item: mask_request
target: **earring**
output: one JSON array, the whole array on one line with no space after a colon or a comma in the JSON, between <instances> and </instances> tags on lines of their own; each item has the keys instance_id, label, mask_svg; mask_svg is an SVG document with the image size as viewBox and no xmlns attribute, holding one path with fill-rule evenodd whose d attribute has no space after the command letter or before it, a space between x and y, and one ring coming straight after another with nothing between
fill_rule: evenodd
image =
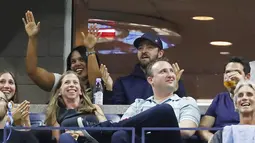
<instances>
[{"instance_id":1,"label":"earring","mask_svg":"<svg viewBox=\"0 0 255 143\"><path fill-rule=\"evenodd\" d=\"M8 102L8 109L11 110L12 108L12 103L10 102Z\"/></svg>"}]
</instances>

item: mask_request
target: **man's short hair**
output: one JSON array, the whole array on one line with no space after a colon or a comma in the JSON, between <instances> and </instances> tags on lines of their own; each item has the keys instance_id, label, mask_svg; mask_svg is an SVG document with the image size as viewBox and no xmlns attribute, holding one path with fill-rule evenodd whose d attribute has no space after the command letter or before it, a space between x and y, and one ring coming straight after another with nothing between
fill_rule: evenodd
<instances>
[{"instance_id":1,"label":"man's short hair","mask_svg":"<svg viewBox=\"0 0 255 143\"><path fill-rule=\"evenodd\" d=\"M249 74L251 69L250 66L249 61L245 60L243 57L239 57L235 56L231 58L225 66L226 68L226 65L233 62L234 63L239 63L244 67L243 72L244 70L245 75Z\"/></svg>"},{"instance_id":2,"label":"man's short hair","mask_svg":"<svg viewBox=\"0 0 255 143\"><path fill-rule=\"evenodd\" d=\"M147 66L145 73L146 77L148 77L153 76L152 67L154 64L160 61L170 62L169 61L169 59L165 57L160 57L162 58L158 58L150 62Z\"/></svg>"}]
</instances>

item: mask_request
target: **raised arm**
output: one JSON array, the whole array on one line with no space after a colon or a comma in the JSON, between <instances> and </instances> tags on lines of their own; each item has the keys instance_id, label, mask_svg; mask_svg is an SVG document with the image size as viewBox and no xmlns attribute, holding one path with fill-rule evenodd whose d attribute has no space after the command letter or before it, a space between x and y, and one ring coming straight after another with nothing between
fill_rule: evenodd
<instances>
[{"instance_id":1,"label":"raised arm","mask_svg":"<svg viewBox=\"0 0 255 143\"><path fill-rule=\"evenodd\" d=\"M28 75L31 79L37 85L42 89L46 91L51 91L52 88L54 84L55 78L53 73L51 73L44 69L40 67L38 67L37 62L37 43L38 37L37 37L40 30L40 23L39 21L36 25L35 20L33 14L31 11L27 11L25 14L25 18L22 18L22 21L23 20L26 32L29 38L28 43L26 59L26 70Z\"/></svg>"},{"instance_id":2,"label":"raised arm","mask_svg":"<svg viewBox=\"0 0 255 143\"><path fill-rule=\"evenodd\" d=\"M99 67L99 62L96 55L95 49L95 45L101 34L98 33L98 29L96 24L92 25L91 25L88 30L88 34L86 36L82 31L82 37L84 46L87 48L88 58L88 79L91 86L93 86L95 84L96 78L101 77L101 75Z\"/></svg>"}]
</instances>

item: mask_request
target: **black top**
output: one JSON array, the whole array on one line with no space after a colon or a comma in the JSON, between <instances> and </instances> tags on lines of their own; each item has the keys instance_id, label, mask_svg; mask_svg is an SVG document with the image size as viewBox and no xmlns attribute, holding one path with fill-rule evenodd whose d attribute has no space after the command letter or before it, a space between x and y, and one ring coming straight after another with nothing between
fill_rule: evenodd
<instances>
[{"instance_id":1,"label":"black top","mask_svg":"<svg viewBox=\"0 0 255 143\"><path fill-rule=\"evenodd\" d=\"M77 118L81 117L84 119L82 120L86 122L86 125L93 126L99 123L98 119L97 118L94 114L90 114L82 113L79 112L75 109L67 109L60 103L59 102L60 108L57 113L57 121L60 125L62 127L78 127Z\"/></svg>"},{"instance_id":2,"label":"black top","mask_svg":"<svg viewBox=\"0 0 255 143\"><path fill-rule=\"evenodd\" d=\"M17 131L12 129L10 137L8 141L6 142L9 143L39 143L39 142L35 136L29 131ZM0 142L3 143L4 134L4 130L2 129L0 129ZM8 138L9 132L11 130L7 130L7 134L6 134Z\"/></svg>"},{"instance_id":3,"label":"black top","mask_svg":"<svg viewBox=\"0 0 255 143\"><path fill-rule=\"evenodd\" d=\"M79 127L77 119L80 117L82 117L83 121L82 122L84 127L92 127L98 124L99 124L99 122L96 116L93 114L80 113L78 112L74 109L67 109L63 107L61 107L57 113L57 121L60 125L62 127ZM79 137L78 142L78 143L82 143L86 142L83 140L90 141L91 143L95 143L92 141L96 141L94 142L97 143L96 139L97 140L99 140L102 138L100 133L101 131L97 132L99 131L88 130L88 134L93 137L86 138L88 137ZM65 131L60 131L63 132Z\"/></svg>"}]
</instances>

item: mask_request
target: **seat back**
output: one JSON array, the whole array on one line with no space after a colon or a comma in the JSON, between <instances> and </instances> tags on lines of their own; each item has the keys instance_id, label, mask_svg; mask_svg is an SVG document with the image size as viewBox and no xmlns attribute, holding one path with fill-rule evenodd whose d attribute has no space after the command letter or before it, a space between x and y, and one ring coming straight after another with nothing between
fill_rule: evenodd
<instances>
[{"instance_id":1,"label":"seat back","mask_svg":"<svg viewBox=\"0 0 255 143\"><path fill-rule=\"evenodd\" d=\"M30 113L29 116L30 114L30 118L31 126L35 127L38 126L43 126L44 124L44 123L46 116L44 113Z\"/></svg>"}]
</instances>

